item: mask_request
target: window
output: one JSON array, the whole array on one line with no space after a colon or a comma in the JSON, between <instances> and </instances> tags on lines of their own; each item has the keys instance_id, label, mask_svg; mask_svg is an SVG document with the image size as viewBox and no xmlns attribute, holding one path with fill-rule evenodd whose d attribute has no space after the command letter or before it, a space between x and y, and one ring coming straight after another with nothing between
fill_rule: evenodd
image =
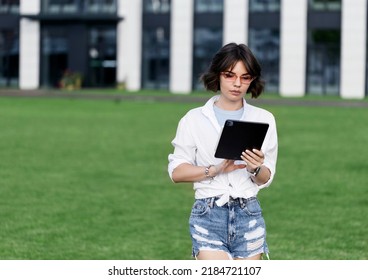
<instances>
[{"instance_id":1,"label":"window","mask_svg":"<svg viewBox=\"0 0 368 280\"><path fill-rule=\"evenodd\" d=\"M71 71L71 69L67 69L68 67L68 41L66 32L64 28L58 28L45 28L42 33L42 50L41 83L42 85L48 87L59 87L61 80L63 76L67 71Z\"/></svg>"},{"instance_id":2,"label":"window","mask_svg":"<svg viewBox=\"0 0 368 280\"><path fill-rule=\"evenodd\" d=\"M0 0L0 14L2 13L15 14L19 14L19 0Z\"/></svg>"},{"instance_id":3,"label":"window","mask_svg":"<svg viewBox=\"0 0 368 280\"><path fill-rule=\"evenodd\" d=\"M117 5L116 0L85 0L84 3L84 11L88 13L100 13L115 14L117 11Z\"/></svg>"},{"instance_id":4,"label":"window","mask_svg":"<svg viewBox=\"0 0 368 280\"><path fill-rule=\"evenodd\" d=\"M279 86L279 73L280 51L280 0L249 0L249 24L248 45L262 66L262 75L265 82L265 91L277 93Z\"/></svg>"},{"instance_id":5,"label":"window","mask_svg":"<svg viewBox=\"0 0 368 280\"><path fill-rule=\"evenodd\" d=\"M196 13L213 12L222 12L223 10L223 0L196 0L195 3L195 9Z\"/></svg>"},{"instance_id":6,"label":"window","mask_svg":"<svg viewBox=\"0 0 368 280\"><path fill-rule=\"evenodd\" d=\"M18 84L19 72L19 45L18 32L13 30L0 30L0 86L13 86Z\"/></svg>"},{"instance_id":7,"label":"window","mask_svg":"<svg viewBox=\"0 0 368 280\"><path fill-rule=\"evenodd\" d=\"M249 0L249 6L250 12L272 12L279 11L280 9L280 0Z\"/></svg>"},{"instance_id":8,"label":"window","mask_svg":"<svg viewBox=\"0 0 368 280\"><path fill-rule=\"evenodd\" d=\"M108 86L114 86L116 82L116 29L112 27L92 27L89 32L89 74L88 78L89 86L95 87Z\"/></svg>"},{"instance_id":9,"label":"window","mask_svg":"<svg viewBox=\"0 0 368 280\"><path fill-rule=\"evenodd\" d=\"M309 5L312 10L322 10L320 11L327 10L341 10L341 0L309 0Z\"/></svg>"},{"instance_id":10,"label":"window","mask_svg":"<svg viewBox=\"0 0 368 280\"><path fill-rule=\"evenodd\" d=\"M170 0L144 0L143 4L143 8L144 12L149 13L159 14L160 13L169 13L170 11Z\"/></svg>"},{"instance_id":11,"label":"window","mask_svg":"<svg viewBox=\"0 0 368 280\"><path fill-rule=\"evenodd\" d=\"M339 90L340 70L340 30L327 30L315 29L309 31L308 46L307 76L307 92L313 94L338 95Z\"/></svg>"},{"instance_id":12,"label":"window","mask_svg":"<svg viewBox=\"0 0 368 280\"><path fill-rule=\"evenodd\" d=\"M203 86L199 79L202 73L207 69L212 58L215 53L221 48L222 44L222 29L218 28L203 27L199 27L194 29L194 39L193 62L193 89L202 90Z\"/></svg>"},{"instance_id":13,"label":"window","mask_svg":"<svg viewBox=\"0 0 368 280\"><path fill-rule=\"evenodd\" d=\"M223 0L196 0L195 3L194 27L193 38L193 58L192 81L192 88L196 90L203 90L204 88L200 78L201 74L205 72L214 54L221 48L223 39Z\"/></svg>"},{"instance_id":14,"label":"window","mask_svg":"<svg viewBox=\"0 0 368 280\"><path fill-rule=\"evenodd\" d=\"M82 13L82 12L95 14L99 13L108 14L116 14L117 10L117 0L43 0L43 10L45 13L56 14L60 13L69 14Z\"/></svg>"},{"instance_id":15,"label":"window","mask_svg":"<svg viewBox=\"0 0 368 280\"><path fill-rule=\"evenodd\" d=\"M169 30L163 26L160 26L152 28L145 28L143 35L143 50L142 73L142 80L143 88L168 89L169 85L170 40Z\"/></svg>"},{"instance_id":16,"label":"window","mask_svg":"<svg viewBox=\"0 0 368 280\"><path fill-rule=\"evenodd\" d=\"M69 14L73 14L77 13L81 11L81 2L78 0L44 0L43 3L43 11L46 13L55 14L62 13Z\"/></svg>"},{"instance_id":17,"label":"window","mask_svg":"<svg viewBox=\"0 0 368 280\"><path fill-rule=\"evenodd\" d=\"M142 87L148 89L169 89L170 49L170 6L171 0L143 0L143 26L142 49L142 75L141 77Z\"/></svg>"},{"instance_id":18,"label":"window","mask_svg":"<svg viewBox=\"0 0 368 280\"><path fill-rule=\"evenodd\" d=\"M262 74L265 81L265 90L269 92L277 92L279 84L279 72L280 50L280 33L278 29L258 29L252 28L249 32L249 46L252 51L262 66Z\"/></svg>"}]
</instances>

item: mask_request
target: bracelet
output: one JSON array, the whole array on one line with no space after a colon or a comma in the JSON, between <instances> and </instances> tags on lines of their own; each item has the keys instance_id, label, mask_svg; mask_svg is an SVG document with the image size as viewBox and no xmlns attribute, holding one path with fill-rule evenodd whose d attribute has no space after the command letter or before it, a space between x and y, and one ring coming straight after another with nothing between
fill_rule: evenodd
<instances>
[{"instance_id":1,"label":"bracelet","mask_svg":"<svg viewBox=\"0 0 368 280\"><path fill-rule=\"evenodd\" d=\"M210 168L214 165L210 165L206 167L205 168L205 174L206 178L211 179L209 180L213 180L215 178L209 175L209 172Z\"/></svg>"}]
</instances>

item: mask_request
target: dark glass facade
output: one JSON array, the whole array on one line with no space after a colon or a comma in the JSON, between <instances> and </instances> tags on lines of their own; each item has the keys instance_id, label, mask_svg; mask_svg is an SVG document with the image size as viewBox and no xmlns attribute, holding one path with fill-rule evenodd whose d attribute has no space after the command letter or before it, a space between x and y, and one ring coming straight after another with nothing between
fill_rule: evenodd
<instances>
[{"instance_id":1,"label":"dark glass facade","mask_svg":"<svg viewBox=\"0 0 368 280\"><path fill-rule=\"evenodd\" d=\"M280 53L280 0L249 0L249 28L248 45L262 66L262 75L266 83L265 87L265 91L277 93L279 88L279 75Z\"/></svg>"},{"instance_id":2,"label":"dark glass facade","mask_svg":"<svg viewBox=\"0 0 368 280\"><path fill-rule=\"evenodd\" d=\"M308 27L307 50L307 63L306 86L306 92L310 94L323 95L339 95L340 73L340 55L341 51L340 47L341 41L341 1L324 1L310 0L308 10Z\"/></svg>"},{"instance_id":3,"label":"dark glass facade","mask_svg":"<svg viewBox=\"0 0 368 280\"><path fill-rule=\"evenodd\" d=\"M117 65L116 56L116 28L111 26L89 26L88 31L88 74L90 86L94 87L115 86L116 80L116 69Z\"/></svg>"},{"instance_id":4,"label":"dark glass facade","mask_svg":"<svg viewBox=\"0 0 368 280\"><path fill-rule=\"evenodd\" d=\"M223 11L223 0L195 0L195 13L200 13L198 14L205 13L222 13Z\"/></svg>"},{"instance_id":5,"label":"dark glass facade","mask_svg":"<svg viewBox=\"0 0 368 280\"><path fill-rule=\"evenodd\" d=\"M18 19L19 11L19 0L0 0L0 87L14 87L18 86L19 82L19 17Z\"/></svg>"},{"instance_id":6,"label":"dark glass facade","mask_svg":"<svg viewBox=\"0 0 368 280\"><path fill-rule=\"evenodd\" d=\"M202 90L203 86L200 80L200 76L207 68L214 54L221 48L223 39L223 0L195 0L194 21L193 44L193 54L192 87L195 90Z\"/></svg>"},{"instance_id":7,"label":"dark glass facade","mask_svg":"<svg viewBox=\"0 0 368 280\"><path fill-rule=\"evenodd\" d=\"M115 14L116 12L117 4L116 0L42 0L42 9L44 13L49 14L78 14L82 13L89 14Z\"/></svg>"},{"instance_id":8,"label":"dark glass facade","mask_svg":"<svg viewBox=\"0 0 368 280\"><path fill-rule=\"evenodd\" d=\"M170 58L170 0L143 0L143 27L142 50L142 87L149 89L169 89Z\"/></svg>"},{"instance_id":9,"label":"dark glass facade","mask_svg":"<svg viewBox=\"0 0 368 280\"><path fill-rule=\"evenodd\" d=\"M71 71L68 68L69 46L67 32L65 29L54 27L44 28L41 34L41 45L42 55L41 59L42 63L41 68L41 84L45 87L61 87L60 83L63 76L67 71Z\"/></svg>"},{"instance_id":10,"label":"dark glass facade","mask_svg":"<svg viewBox=\"0 0 368 280\"><path fill-rule=\"evenodd\" d=\"M249 0L249 8L250 12L279 12L280 10L280 0Z\"/></svg>"},{"instance_id":11,"label":"dark glass facade","mask_svg":"<svg viewBox=\"0 0 368 280\"><path fill-rule=\"evenodd\" d=\"M0 15L7 14L15 14L15 15L19 14L19 10L20 2L19 0L0 0Z\"/></svg>"},{"instance_id":12,"label":"dark glass facade","mask_svg":"<svg viewBox=\"0 0 368 280\"><path fill-rule=\"evenodd\" d=\"M143 0L143 8L144 14L166 14L170 13L170 9L171 1L169 0Z\"/></svg>"},{"instance_id":13,"label":"dark glass facade","mask_svg":"<svg viewBox=\"0 0 368 280\"><path fill-rule=\"evenodd\" d=\"M83 87L114 87L117 79L117 25L122 19L117 16L119 0L41 0L41 13L19 15L20 0L0 0L0 87L19 87L19 28L21 19L26 18L40 23L40 87L60 87L65 74L75 73L82 77ZM308 0L307 29L307 52L305 72L306 81L305 93L318 95L339 95L341 65L341 0ZM171 0L142 0L142 31L142 43L140 72L141 76L141 88L152 89L169 89L170 79L170 60ZM280 12L282 0L249 0L249 21L243 23L248 32L248 45L261 63L267 92L279 92L280 83ZM223 43L224 0L193 0L193 28L192 89L201 91L203 87L199 79L208 66L212 57ZM368 65L365 75L368 80ZM368 94L368 86L366 82L366 91Z\"/></svg>"},{"instance_id":14,"label":"dark glass facade","mask_svg":"<svg viewBox=\"0 0 368 280\"><path fill-rule=\"evenodd\" d=\"M309 7L313 10L318 11L337 11L341 10L341 0L309 0Z\"/></svg>"},{"instance_id":15,"label":"dark glass facade","mask_svg":"<svg viewBox=\"0 0 368 280\"><path fill-rule=\"evenodd\" d=\"M41 24L41 68L40 87L65 87L65 81L69 81L78 77L80 80L80 86L87 87L113 87L116 83L116 32L118 19L116 14L117 12L117 4L116 0L43 0L42 5L41 15L34 17L39 20Z\"/></svg>"}]
</instances>

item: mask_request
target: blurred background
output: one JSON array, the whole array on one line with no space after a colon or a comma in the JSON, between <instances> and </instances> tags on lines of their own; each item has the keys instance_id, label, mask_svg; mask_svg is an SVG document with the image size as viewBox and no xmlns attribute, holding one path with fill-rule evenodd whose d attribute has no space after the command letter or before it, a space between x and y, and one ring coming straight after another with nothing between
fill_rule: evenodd
<instances>
[{"instance_id":1,"label":"blurred background","mask_svg":"<svg viewBox=\"0 0 368 280\"><path fill-rule=\"evenodd\" d=\"M0 86L23 89L56 88L119 88L134 91L142 89L163 89L175 93L186 93L203 89L198 80L200 74L206 68L211 57L222 45L229 42L246 43L252 49L262 65L267 86L266 91L284 96L329 95L362 99L367 95L367 41L367 0L346 1L338 0L125 0L0 0Z\"/></svg>"}]
</instances>

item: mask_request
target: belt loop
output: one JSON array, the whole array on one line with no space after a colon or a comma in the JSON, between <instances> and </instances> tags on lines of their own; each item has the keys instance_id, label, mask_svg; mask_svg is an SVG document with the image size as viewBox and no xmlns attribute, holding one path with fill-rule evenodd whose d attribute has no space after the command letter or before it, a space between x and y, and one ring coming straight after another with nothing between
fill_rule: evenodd
<instances>
[{"instance_id":1,"label":"belt loop","mask_svg":"<svg viewBox=\"0 0 368 280\"><path fill-rule=\"evenodd\" d=\"M208 204L211 209L213 208L215 199L216 199L216 197L212 197L211 199L210 197L210 200Z\"/></svg>"},{"instance_id":2,"label":"belt loop","mask_svg":"<svg viewBox=\"0 0 368 280\"><path fill-rule=\"evenodd\" d=\"M245 203L243 198L239 198L240 205L242 209L245 207Z\"/></svg>"}]
</instances>

